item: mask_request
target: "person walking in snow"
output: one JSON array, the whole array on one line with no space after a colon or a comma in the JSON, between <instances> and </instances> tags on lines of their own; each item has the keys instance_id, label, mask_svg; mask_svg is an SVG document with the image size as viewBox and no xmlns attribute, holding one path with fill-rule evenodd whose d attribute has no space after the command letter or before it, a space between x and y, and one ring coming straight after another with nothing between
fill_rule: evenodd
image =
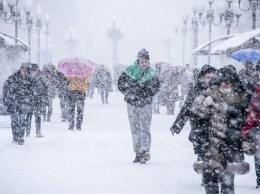
<instances>
[{"instance_id":1,"label":"person walking in snow","mask_svg":"<svg viewBox=\"0 0 260 194\"><path fill-rule=\"evenodd\" d=\"M56 91L57 87L58 89L58 81L56 78L55 71L55 67L50 61L49 63L44 65L42 73L43 79L47 87L48 103L43 114L43 121L51 122L50 121L50 120L53 110L53 100L55 99Z\"/></svg>"},{"instance_id":2,"label":"person walking in snow","mask_svg":"<svg viewBox=\"0 0 260 194\"><path fill-rule=\"evenodd\" d=\"M120 92L122 92L125 97L124 99L127 103L127 108L131 131L133 143L134 151L137 154L133 162L135 163L139 162L144 164L150 159L150 155L151 137L150 129L152 118L152 110L153 96L159 92L160 82L156 74L155 70L150 67L149 62L150 57L148 51L143 49L138 52L137 56L137 60L132 65L128 66L124 72L120 75L118 82L118 88Z\"/></svg>"},{"instance_id":3,"label":"person walking in snow","mask_svg":"<svg viewBox=\"0 0 260 194\"><path fill-rule=\"evenodd\" d=\"M205 148L208 142L208 135L209 119L202 118L193 113L191 109L193 101L199 96L203 94L207 89L209 86L210 81L214 74L216 70L215 68L209 65L204 65L201 69L201 71L199 72L197 80L195 84L190 90L185 101L170 130L172 134L172 135L179 134L188 120L190 120L191 129L189 137L189 140L193 143L194 153L199 155L198 156L198 161L200 161L204 158L205 152Z\"/></svg>"},{"instance_id":4,"label":"person walking in snow","mask_svg":"<svg viewBox=\"0 0 260 194\"><path fill-rule=\"evenodd\" d=\"M84 102L86 98L86 91L87 85L89 81L89 77L87 76L83 77L68 77L67 79L69 83L69 90L68 94L69 106L68 116L69 120L69 130L73 130L75 125L75 110L77 107L76 126L77 130L81 130L81 128L83 120L84 106Z\"/></svg>"},{"instance_id":5,"label":"person walking in snow","mask_svg":"<svg viewBox=\"0 0 260 194\"><path fill-rule=\"evenodd\" d=\"M31 126L32 117L33 113L35 117L36 131L36 137L40 138L44 136L42 135L41 130L41 115L43 112L45 105L46 107L47 101L47 97L48 99L47 92L47 88L43 80L42 81L42 77L38 64L30 64L29 69L29 73L32 78L33 82L33 91L32 108L32 112L27 115L27 120L26 137L28 137L30 136Z\"/></svg>"},{"instance_id":6,"label":"person walking in snow","mask_svg":"<svg viewBox=\"0 0 260 194\"><path fill-rule=\"evenodd\" d=\"M208 134L209 141L208 150L203 161L196 161L193 165L196 172L202 173L204 180L206 194L218 194L219 192L218 182L221 186L221 193L230 194L234 194L235 192L234 180L235 174L245 174L249 172L249 164L244 161L244 155L242 147L242 143L243 139L241 133L242 128L245 122L247 105L247 101L244 88L237 73L226 67L219 69L214 76L212 84L207 90L204 95L202 95L196 98L193 103L192 108L193 113L202 118L209 119L210 123Z\"/></svg>"},{"instance_id":7,"label":"person walking in snow","mask_svg":"<svg viewBox=\"0 0 260 194\"><path fill-rule=\"evenodd\" d=\"M189 136L189 140L193 145L194 152L197 156L197 161L203 161L208 148L209 141L208 137L209 119L207 118L202 118L193 113L191 109L193 101L199 96L203 94L209 86L210 81L214 74L216 70L215 68L209 65L204 65L201 69L199 73L196 81L194 86L190 89L186 99L170 130L172 135L179 134L189 119L191 128Z\"/></svg>"},{"instance_id":8,"label":"person walking in snow","mask_svg":"<svg viewBox=\"0 0 260 194\"><path fill-rule=\"evenodd\" d=\"M163 104L165 104L167 110L167 114L170 115L174 115L175 105L176 101L180 100L179 99L179 94L178 85L180 84L179 73L177 67L168 67L170 68L163 72L161 82L162 82L161 91L161 97Z\"/></svg>"},{"instance_id":9,"label":"person walking in snow","mask_svg":"<svg viewBox=\"0 0 260 194\"><path fill-rule=\"evenodd\" d=\"M111 75L109 71L105 66L106 65L101 64L99 69L97 70L96 75L96 80L98 87L100 91L101 96L102 104L108 104L108 99L109 93L112 87L112 79Z\"/></svg>"},{"instance_id":10,"label":"person walking in snow","mask_svg":"<svg viewBox=\"0 0 260 194\"><path fill-rule=\"evenodd\" d=\"M4 84L3 91L3 100L4 104L7 108L8 111L11 115L11 124L13 136L13 142L19 144L17 145L22 145L24 142L24 136L27 124L27 115L31 112L32 108L33 94L33 82L32 78L28 74L29 63L22 63L20 69L8 78Z\"/></svg>"},{"instance_id":11,"label":"person walking in snow","mask_svg":"<svg viewBox=\"0 0 260 194\"><path fill-rule=\"evenodd\" d=\"M62 122L64 122L68 120L68 88L68 82L65 76L62 72L57 71L56 74L57 79L58 83L58 96L60 100L60 104L61 112Z\"/></svg>"}]
</instances>

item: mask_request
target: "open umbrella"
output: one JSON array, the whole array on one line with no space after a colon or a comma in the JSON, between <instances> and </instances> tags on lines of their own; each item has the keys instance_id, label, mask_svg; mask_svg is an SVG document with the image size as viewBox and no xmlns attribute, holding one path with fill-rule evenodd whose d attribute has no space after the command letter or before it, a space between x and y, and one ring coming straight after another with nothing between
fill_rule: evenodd
<instances>
[{"instance_id":1,"label":"open umbrella","mask_svg":"<svg viewBox=\"0 0 260 194\"><path fill-rule=\"evenodd\" d=\"M61 72L67 77L84 77L91 74L94 71L96 64L90 60L83 58L66 58L68 59L64 59L58 62L58 66L57 69Z\"/></svg>"},{"instance_id":2,"label":"open umbrella","mask_svg":"<svg viewBox=\"0 0 260 194\"><path fill-rule=\"evenodd\" d=\"M237 51L233 53L228 57L230 57L240 62L256 62L260 60L260 50L252 49L244 49Z\"/></svg>"}]
</instances>

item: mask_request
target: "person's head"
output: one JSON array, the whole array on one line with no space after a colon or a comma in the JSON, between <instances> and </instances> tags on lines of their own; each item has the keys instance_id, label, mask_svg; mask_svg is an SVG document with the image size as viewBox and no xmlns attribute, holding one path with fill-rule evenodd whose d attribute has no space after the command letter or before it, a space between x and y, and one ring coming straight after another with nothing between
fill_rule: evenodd
<instances>
[{"instance_id":1,"label":"person's head","mask_svg":"<svg viewBox=\"0 0 260 194\"><path fill-rule=\"evenodd\" d=\"M205 64L200 70L197 76L197 84L205 88L207 88L208 87L210 82L216 71L217 70L213 67L209 65Z\"/></svg>"},{"instance_id":2,"label":"person's head","mask_svg":"<svg viewBox=\"0 0 260 194\"><path fill-rule=\"evenodd\" d=\"M149 52L144 49L142 49L138 52L137 56L137 60L139 64L141 67L145 67L145 66L149 65L149 59L150 61Z\"/></svg>"},{"instance_id":3,"label":"person's head","mask_svg":"<svg viewBox=\"0 0 260 194\"><path fill-rule=\"evenodd\" d=\"M29 63L22 63L20 67L19 71L22 76L24 76L28 75Z\"/></svg>"},{"instance_id":4,"label":"person's head","mask_svg":"<svg viewBox=\"0 0 260 194\"><path fill-rule=\"evenodd\" d=\"M205 74L203 77L203 79L204 83L208 85L210 81L214 75L214 73L212 70L210 73L210 71L206 73Z\"/></svg>"},{"instance_id":5,"label":"person's head","mask_svg":"<svg viewBox=\"0 0 260 194\"><path fill-rule=\"evenodd\" d=\"M224 66L224 67L229 69L234 72L237 73L237 69L235 68L236 67L231 64L228 65Z\"/></svg>"},{"instance_id":6,"label":"person's head","mask_svg":"<svg viewBox=\"0 0 260 194\"><path fill-rule=\"evenodd\" d=\"M240 82L239 77L237 73L228 68L224 67L225 68L221 68L217 71L216 76L217 81L218 85L221 88L219 89L225 93L229 93L233 90L234 86L236 89L234 90L238 90L240 87Z\"/></svg>"},{"instance_id":7,"label":"person's head","mask_svg":"<svg viewBox=\"0 0 260 194\"><path fill-rule=\"evenodd\" d=\"M36 77L37 76L39 71L39 67L38 64L33 63L31 64L30 65L29 70L32 77Z\"/></svg>"},{"instance_id":8,"label":"person's head","mask_svg":"<svg viewBox=\"0 0 260 194\"><path fill-rule=\"evenodd\" d=\"M254 64L251 62L245 62L244 65L246 70L250 71L254 71Z\"/></svg>"}]
</instances>

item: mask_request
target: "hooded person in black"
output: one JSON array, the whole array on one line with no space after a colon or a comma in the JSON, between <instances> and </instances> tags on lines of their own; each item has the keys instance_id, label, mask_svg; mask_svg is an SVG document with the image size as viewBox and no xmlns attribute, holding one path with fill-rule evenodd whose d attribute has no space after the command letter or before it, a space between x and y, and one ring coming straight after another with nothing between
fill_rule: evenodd
<instances>
[{"instance_id":1,"label":"hooded person in black","mask_svg":"<svg viewBox=\"0 0 260 194\"><path fill-rule=\"evenodd\" d=\"M176 134L174 133L179 134L184 126L189 119L190 121L191 129L189 137L189 140L193 143L194 153L199 155L198 156L198 160L202 160L206 151L207 143L208 142L207 135L207 129L209 125L209 120L207 119L201 118L197 115L193 114L191 110L192 104L196 97L203 94L203 93L208 87L210 79L213 75L216 70L215 68L209 65L204 65L201 69L196 82L194 86L190 89L184 104L181 109L175 121L170 129L173 135Z\"/></svg>"}]
</instances>

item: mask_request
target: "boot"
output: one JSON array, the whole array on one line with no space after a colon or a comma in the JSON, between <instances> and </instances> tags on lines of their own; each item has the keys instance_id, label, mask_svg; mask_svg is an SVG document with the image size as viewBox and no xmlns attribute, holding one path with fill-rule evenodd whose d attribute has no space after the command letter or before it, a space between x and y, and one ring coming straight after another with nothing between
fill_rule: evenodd
<instances>
[{"instance_id":1,"label":"boot","mask_svg":"<svg viewBox=\"0 0 260 194\"><path fill-rule=\"evenodd\" d=\"M47 117L47 122L50 122L50 117Z\"/></svg>"},{"instance_id":2,"label":"boot","mask_svg":"<svg viewBox=\"0 0 260 194\"><path fill-rule=\"evenodd\" d=\"M141 161L142 157L142 153L136 153L136 156L133 162L134 163L139 163Z\"/></svg>"},{"instance_id":3,"label":"boot","mask_svg":"<svg viewBox=\"0 0 260 194\"><path fill-rule=\"evenodd\" d=\"M41 132L37 132L39 133L36 133L36 137L39 138L40 138L44 137L42 133Z\"/></svg>"},{"instance_id":4,"label":"boot","mask_svg":"<svg viewBox=\"0 0 260 194\"><path fill-rule=\"evenodd\" d=\"M30 137L30 132L26 132L26 137Z\"/></svg>"},{"instance_id":5,"label":"boot","mask_svg":"<svg viewBox=\"0 0 260 194\"><path fill-rule=\"evenodd\" d=\"M24 140L23 138L18 138L17 141L18 146L19 145L23 145L25 141Z\"/></svg>"},{"instance_id":6,"label":"boot","mask_svg":"<svg viewBox=\"0 0 260 194\"><path fill-rule=\"evenodd\" d=\"M150 160L150 152L148 152L144 151L143 154L142 158L140 162L141 164L145 164L146 162Z\"/></svg>"}]
</instances>

